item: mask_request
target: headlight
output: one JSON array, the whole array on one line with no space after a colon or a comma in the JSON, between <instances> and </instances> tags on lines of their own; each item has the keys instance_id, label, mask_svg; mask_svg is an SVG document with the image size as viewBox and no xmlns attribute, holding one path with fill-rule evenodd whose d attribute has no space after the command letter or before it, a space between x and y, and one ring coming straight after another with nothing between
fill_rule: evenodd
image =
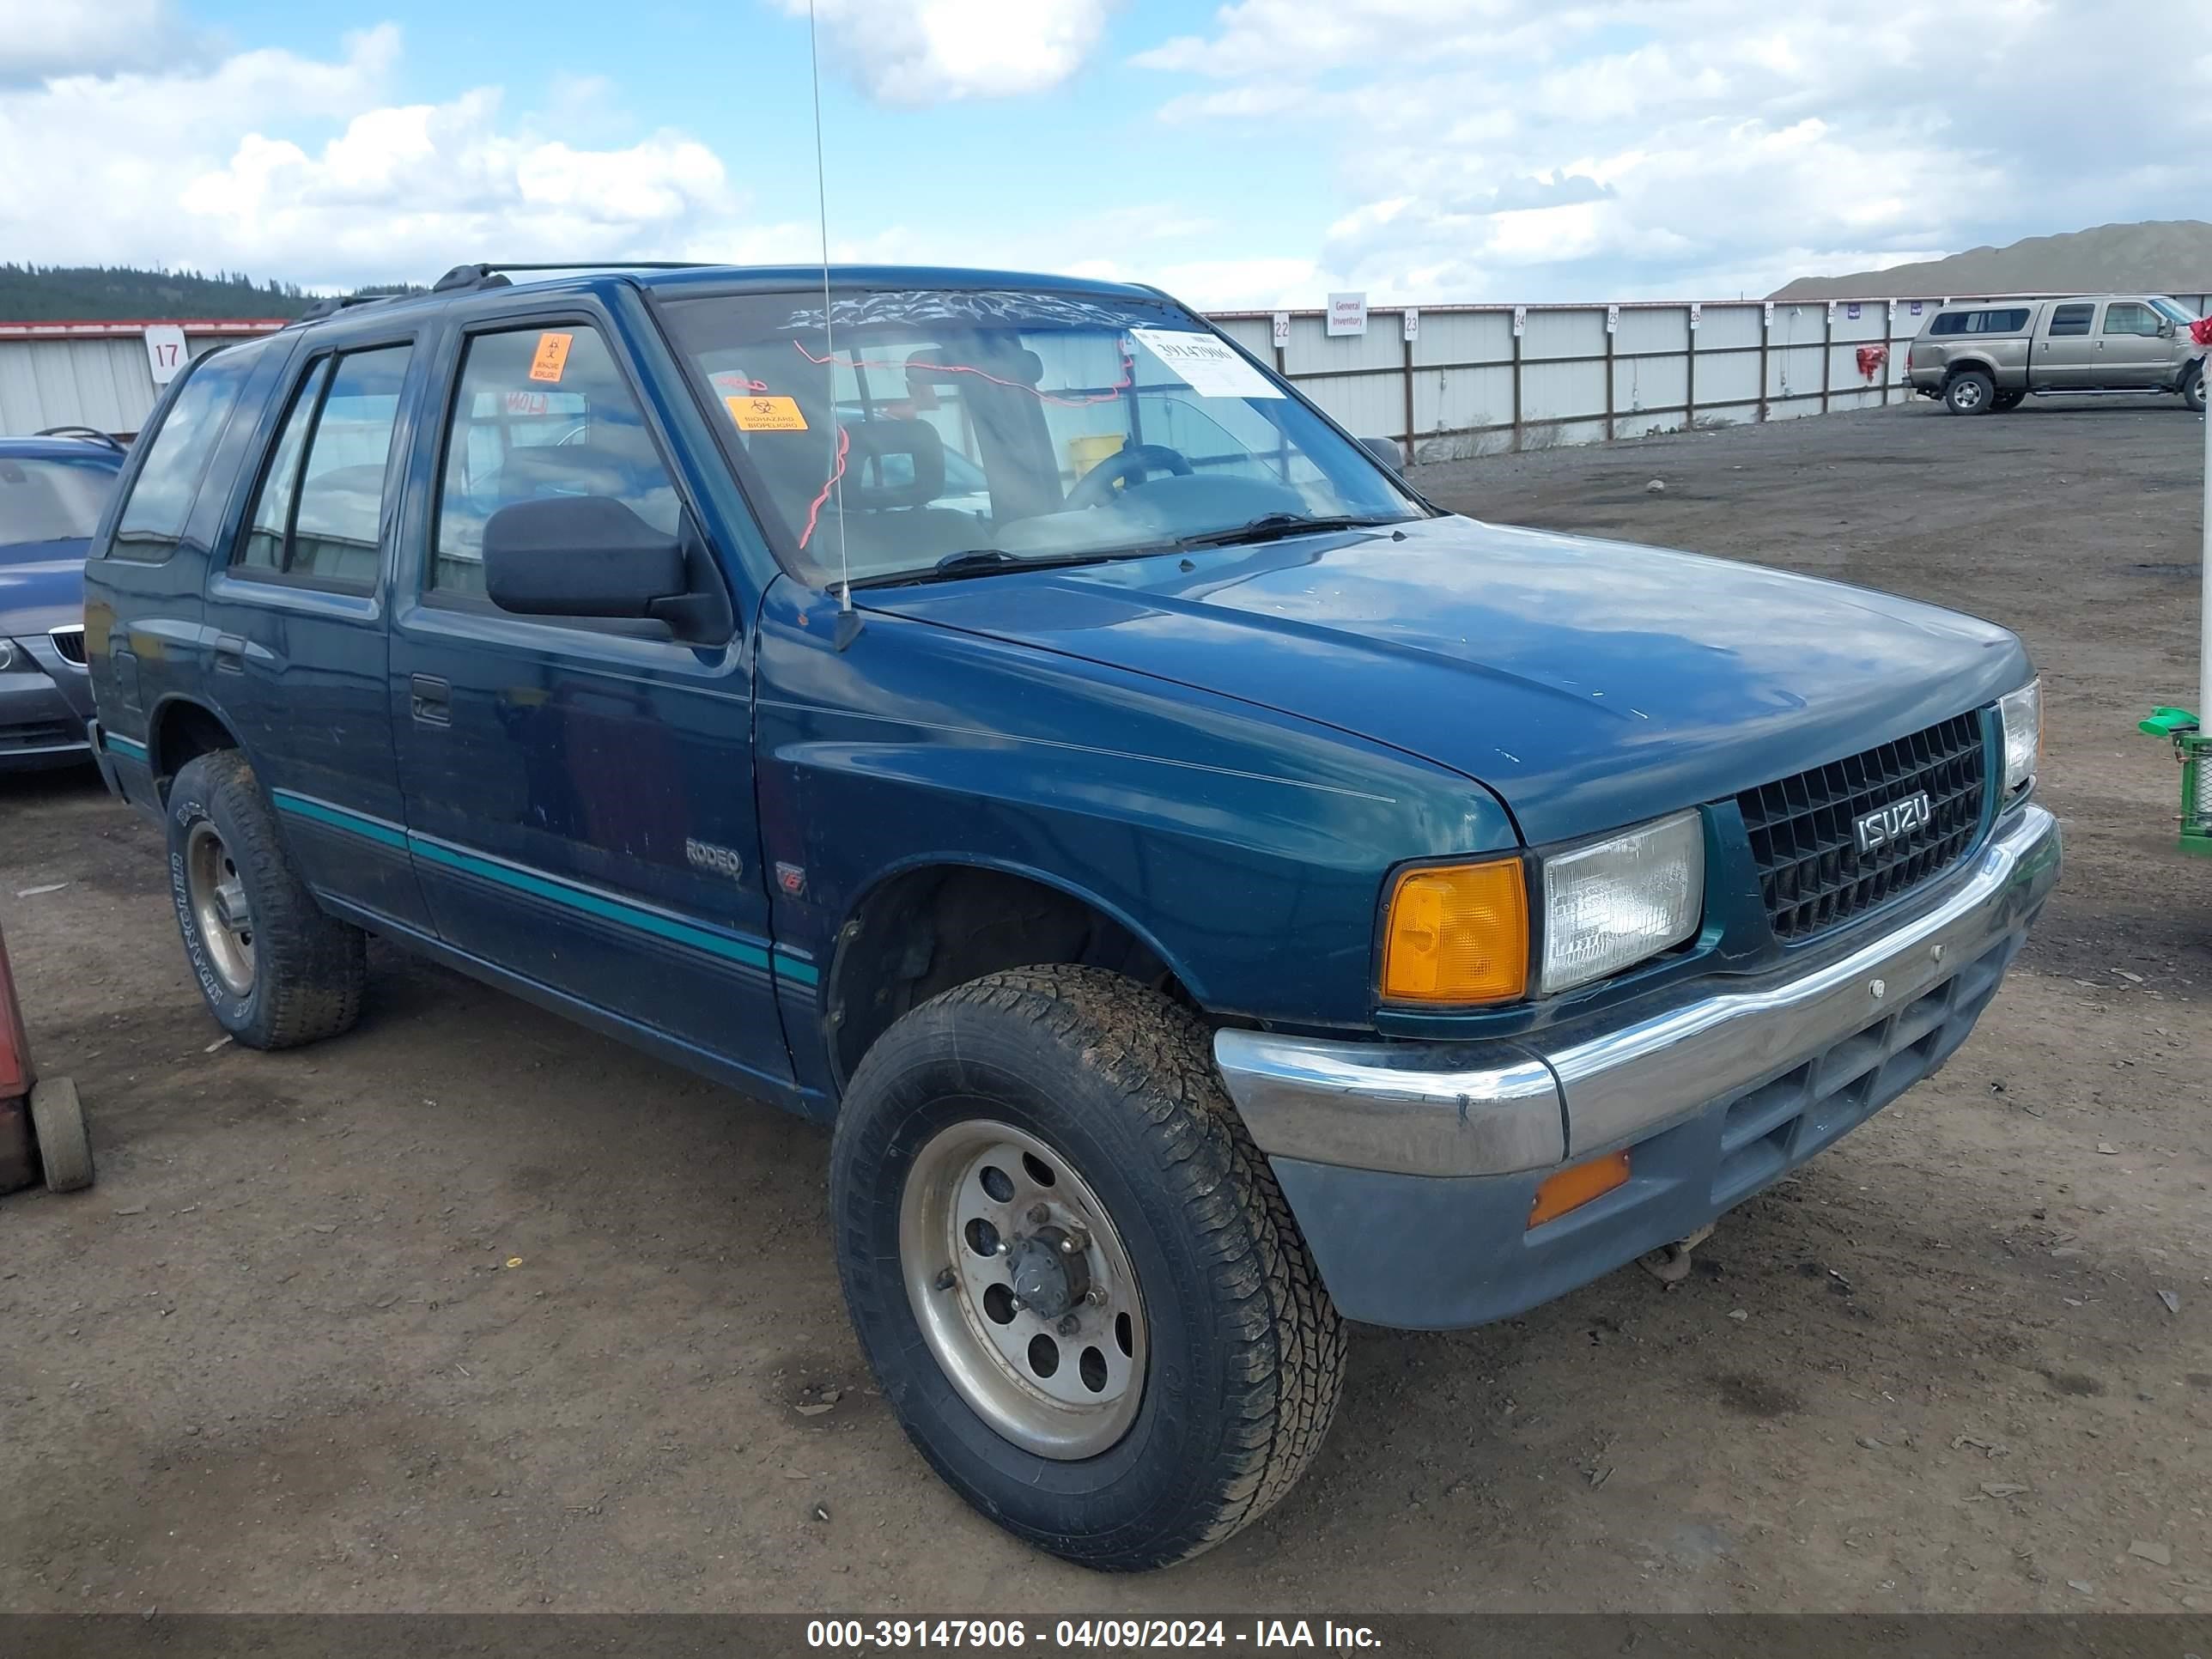
<instances>
[{"instance_id":1,"label":"headlight","mask_svg":"<svg viewBox=\"0 0 2212 1659\"><path fill-rule=\"evenodd\" d=\"M1527 887L1522 860L1516 856L1477 863L1411 869L1401 875L1389 897L1383 936L1382 995L1394 1000L1460 1005L1512 1000L1526 994L1529 952Z\"/></svg>"},{"instance_id":2,"label":"headlight","mask_svg":"<svg viewBox=\"0 0 2212 1659\"><path fill-rule=\"evenodd\" d=\"M1539 988L1547 994L1560 992L1601 978L1694 936L1701 923L1703 902L1704 841L1700 815L1692 810L1545 860L1542 868L1545 922Z\"/></svg>"},{"instance_id":3,"label":"headlight","mask_svg":"<svg viewBox=\"0 0 2212 1659\"><path fill-rule=\"evenodd\" d=\"M2000 699L1998 708L2003 732L2005 756L2005 793L2008 795L2033 779L2041 746L2039 678Z\"/></svg>"}]
</instances>

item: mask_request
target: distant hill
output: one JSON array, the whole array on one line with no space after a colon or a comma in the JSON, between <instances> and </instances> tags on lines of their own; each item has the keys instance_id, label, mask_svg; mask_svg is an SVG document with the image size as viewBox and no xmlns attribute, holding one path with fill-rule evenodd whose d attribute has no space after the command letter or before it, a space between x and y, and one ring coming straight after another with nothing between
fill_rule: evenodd
<instances>
[{"instance_id":1,"label":"distant hill","mask_svg":"<svg viewBox=\"0 0 2212 1659\"><path fill-rule=\"evenodd\" d=\"M95 320L176 318L196 319L275 319L297 316L313 297L295 283L258 283L240 274L204 275L122 267L60 267L0 264L0 321Z\"/></svg>"},{"instance_id":2,"label":"distant hill","mask_svg":"<svg viewBox=\"0 0 2212 1659\"><path fill-rule=\"evenodd\" d=\"M2025 239L2002 248L1981 246L1942 258L1841 276L1800 278L1775 291L1771 299L1783 300L1942 296L1950 295L2123 291L2205 293L2212 290L2212 224L2197 220L2108 225L2068 234Z\"/></svg>"}]
</instances>

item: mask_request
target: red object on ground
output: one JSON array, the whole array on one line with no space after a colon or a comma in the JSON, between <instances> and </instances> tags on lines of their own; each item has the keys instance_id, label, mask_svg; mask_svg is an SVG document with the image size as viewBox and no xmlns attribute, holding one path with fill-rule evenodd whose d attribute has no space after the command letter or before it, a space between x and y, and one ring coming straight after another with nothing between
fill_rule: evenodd
<instances>
[{"instance_id":1,"label":"red object on ground","mask_svg":"<svg viewBox=\"0 0 2212 1659\"><path fill-rule=\"evenodd\" d=\"M1865 379L1871 382L1881 372L1887 361L1888 349L1884 343L1858 346L1856 356L1859 371Z\"/></svg>"},{"instance_id":2,"label":"red object on ground","mask_svg":"<svg viewBox=\"0 0 2212 1659\"><path fill-rule=\"evenodd\" d=\"M30 1061L26 1030L15 991L6 951L4 935L0 933L0 1100L10 1100L27 1094L35 1078Z\"/></svg>"}]
</instances>

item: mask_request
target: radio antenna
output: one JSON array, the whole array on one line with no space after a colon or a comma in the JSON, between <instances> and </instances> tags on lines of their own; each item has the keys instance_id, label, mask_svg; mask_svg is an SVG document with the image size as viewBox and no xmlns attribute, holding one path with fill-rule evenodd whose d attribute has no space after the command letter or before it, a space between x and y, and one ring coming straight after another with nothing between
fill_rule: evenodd
<instances>
[{"instance_id":1,"label":"radio antenna","mask_svg":"<svg viewBox=\"0 0 2212 1659\"><path fill-rule=\"evenodd\" d=\"M840 648L848 642L854 626L843 619L852 613L848 550L842 500L842 477L845 441L838 416L836 391L836 364L826 196L826 167L823 137L821 89L815 0L808 0L809 39L824 310L824 352L827 394L830 472L839 552L841 601Z\"/></svg>"}]
</instances>

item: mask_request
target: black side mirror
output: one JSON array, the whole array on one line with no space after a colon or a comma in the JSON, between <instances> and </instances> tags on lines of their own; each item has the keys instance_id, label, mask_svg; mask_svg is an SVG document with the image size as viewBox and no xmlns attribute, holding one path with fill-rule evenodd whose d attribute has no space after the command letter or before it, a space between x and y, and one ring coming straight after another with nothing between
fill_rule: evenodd
<instances>
[{"instance_id":1,"label":"black side mirror","mask_svg":"<svg viewBox=\"0 0 2212 1659\"><path fill-rule=\"evenodd\" d=\"M1359 440L1363 447L1395 473L1401 471L1404 465L1404 457L1400 443L1395 439L1370 437Z\"/></svg>"},{"instance_id":2,"label":"black side mirror","mask_svg":"<svg viewBox=\"0 0 2212 1659\"><path fill-rule=\"evenodd\" d=\"M686 592L686 560L681 537L653 529L624 503L609 496L576 495L517 501L495 512L484 524L483 550L487 595L498 608L521 615L602 618L663 619L669 606L680 604Z\"/></svg>"}]
</instances>

